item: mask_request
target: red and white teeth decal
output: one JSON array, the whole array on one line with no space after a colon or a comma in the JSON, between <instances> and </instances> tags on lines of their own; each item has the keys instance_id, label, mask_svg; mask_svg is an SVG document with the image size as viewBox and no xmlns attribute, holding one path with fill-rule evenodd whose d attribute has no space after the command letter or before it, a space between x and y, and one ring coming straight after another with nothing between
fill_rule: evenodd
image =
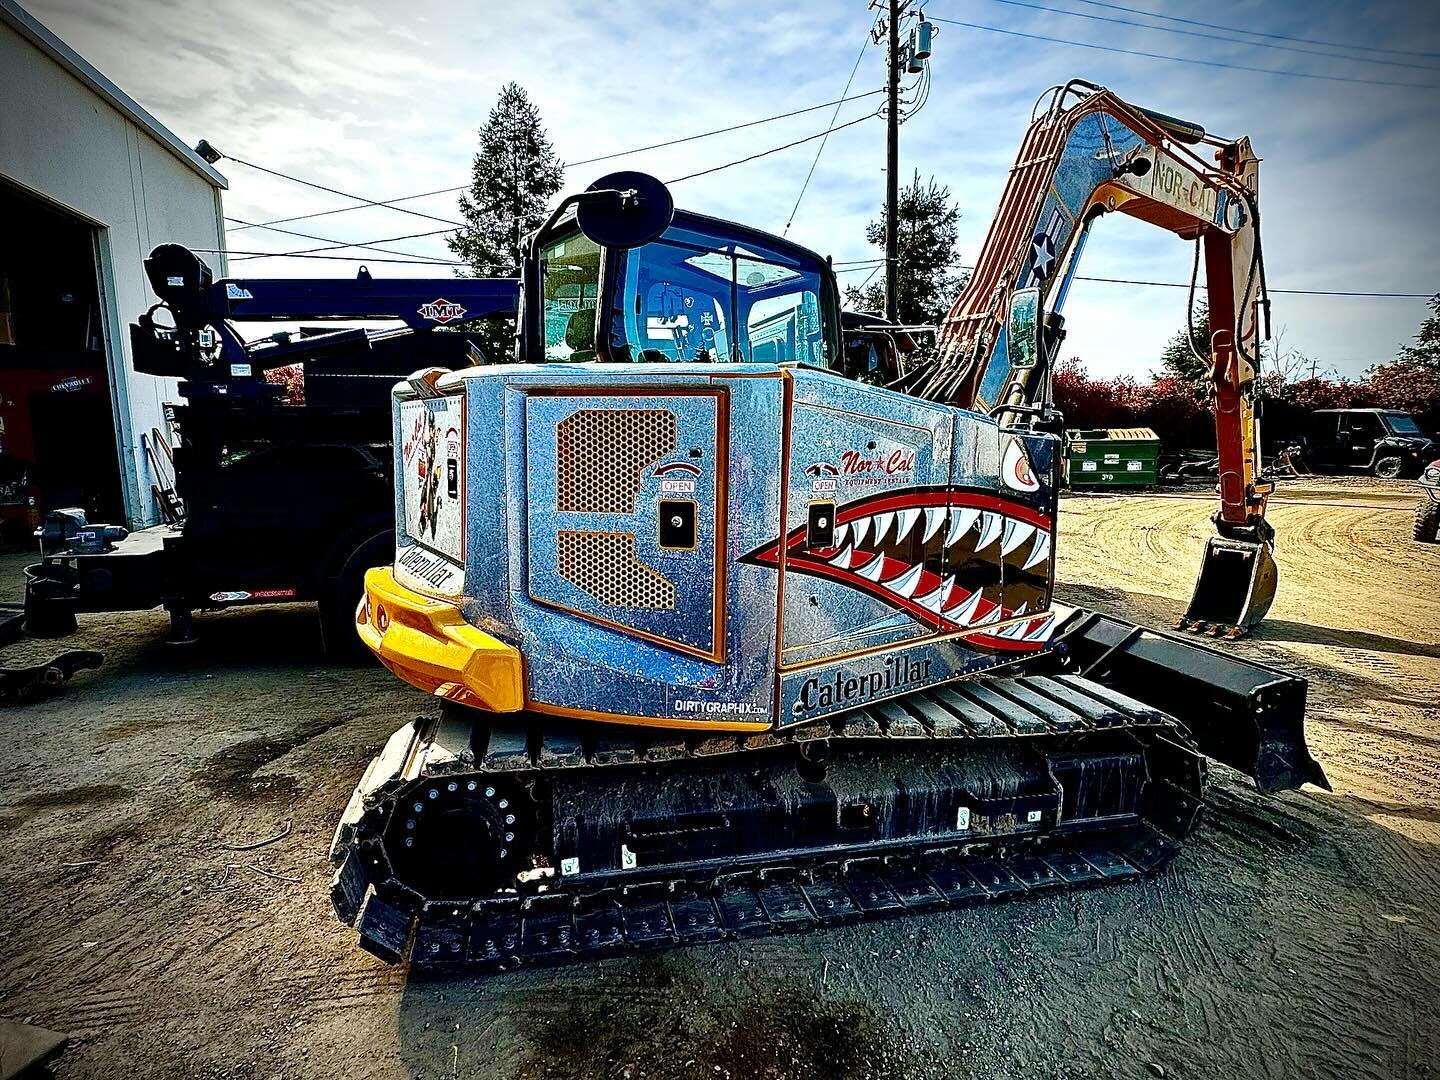
<instances>
[{"instance_id":1,"label":"red and white teeth decal","mask_svg":"<svg viewBox=\"0 0 1440 1080\"><path fill-rule=\"evenodd\" d=\"M1055 628L1055 617L1053 613L1048 612L1034 618L1015 622L992 634L976 634L967 639L973 642L997 649L1012 651L1022 651L1036 648L1049 640Z\"/></svg>"},{"instance_id":2,"label":"red and white teeth decal","mask_svg":"<svg viewBox=\"0 0 1440 1080\"><path fill-rule=\"evenodd\" d=\"M831 547L810 548L805 527L797 528L784 540L785 569L833 580L878 599L945 633L979 628L1006 622L1025 613L1025 605L1010 611L992 597L984 596L985 586L961 584L954 573L931 568L977 562L993 564L998 582L1000 564L1035 571L1042 581L1048 574L1051 521L1049 516L1024 505L993 495L941 489L909 489L866 498L838 509ZM997 648L1033 648L1045 638L1030 636L1040 632L1045 616L1004 627L1007 636L985 636L985 643ZM745 556L744 561L778 567L782 543L777 540Z\"/></svg>"},{"instance_id":3,"label":"red and white teeth decal","mask_svg":"<svg viewBox=\"0 0 1440 1080\"><path fill-rule=\"evenodd\" d=\"M1008 488L1027 493L1037 491L1040 485L1035 477L1025 450L1018 439L1009 438L1002 456L1000 479Z\"/></svg>"}]
</instances>

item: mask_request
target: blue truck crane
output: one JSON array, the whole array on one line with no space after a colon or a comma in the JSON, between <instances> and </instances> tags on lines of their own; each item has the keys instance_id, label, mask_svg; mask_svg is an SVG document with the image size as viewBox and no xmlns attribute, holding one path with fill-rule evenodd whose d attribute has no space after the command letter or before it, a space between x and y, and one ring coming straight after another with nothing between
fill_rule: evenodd
<instances>
[{"instance_id":1,"label":"blue truck crane","mask_svg":"<svg viewBox=\"0 0 1440 1080\"><path fill-rule=\"evenodd\" d=\"M351 617L364 570L393 551L388 401L390 386L418 361L452 369L481 360L475 321L517 311L520 282L514 279L381 279L363 267L353 279L219 279L198 256L177 244L157 247L144 264L158 303L129 327L136 370L179 380L179 401L169 408L180 440L174 452L174 488L157 480L156 495L169 520L137 531L87 521L81 509L51 510L40 528L41 560L26 569L26 630L38 636L62 636L74 630L76 613L165 607L171 618L171 640L191 640L194 612L246 604L311 601L319 605L327 648L344 651L354 644ZM310 329L245 341L239 324L331 321L386 320L402 324L390 329ZM282 387L266 379L267 371L298 364L304 371L304 404L284 400ZM163 448L169 440L153 431L150 446ZM168 464L159 452L151 456L159 470Z\"/></svg>"}]
</instances>

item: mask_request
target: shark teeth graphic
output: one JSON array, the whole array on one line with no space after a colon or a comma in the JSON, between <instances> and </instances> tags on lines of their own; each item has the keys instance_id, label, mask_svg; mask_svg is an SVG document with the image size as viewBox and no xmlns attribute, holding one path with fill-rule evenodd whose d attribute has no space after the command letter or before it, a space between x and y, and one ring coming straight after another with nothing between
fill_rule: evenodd
<instances>
[{"instance_id":1,"label":"shark teeth graphic","mask_svg":"<svg viewBox=\"0 0 1440 1080\"><path fill-rule=\"evenodd\" d=\"M900 542L904 540L920 517L922 511L918 508L899 510L896 541Z\"/></svg>"},{"instance_id":2,"label":"shark teeth graphic","mask_svg":"<svg viewBox=\"0 0 1440 1080\"><path fill-rule=\"evenodd\" d=\"M802 524L782 537L742 557L744 561L824 577L897 610L894 620L914 619L939 634L961 633L995 649L1039 649L1053 636L1056 620L1043 609L1033 612L1023 603L1013 610L1003 605L992 578L1013 573L1016 566L1047 576L1053 559L1052 521L1043 511L1017 500L984 492L917 488L912 491L886 491L834 509L837 518L824 546L812 542L812 530Z\"/></svg>"},{"instance_id":3,"label":"shark teeth graphic","mask_svg":"<svg viewBox=\"0 0 1440 1080\"><path fill-rule=\"evenodd\" d=\"M1033 628L1022 639L1027 642L1043 642L1049 639L1055 624L1054 614L1048 614L1038 621L1038 625L1032 623Z\"/></svg>"},{"instance_id":4,"label":"shark teeth graphic","mask_svg":"<svg viewBox=\"0 0 1440 1080\"><path fill-rule=\"evenodd\" d=\"M1042 562L1049 556L1051 540L1049 532L1037 530L1033 547L1022 569L1028 569Z\"/></svg>"},{"instance_id":5,"label":"shark teeth graphic","mask_svg":"<svg viewBox=\"0 0 1440 1080\"><path fill-rule=\"evenodd\" d=\"M955 610L944 613L946 618L960 626L970 626L979 604L982 598L981 591L977 589Z\"/></svg>"},{"instance_id":6,"label":"shark teeth graphic","mask_svg":"<svg viewBox=\"0 0 1440 1080\"><path fill-rule=\"evenodd\" d=\"M883 541L895 516L894 512L884 512L874 516L872 520L874 527L874 546L879 547L883 546Z\"/></svg>"},{"instance_id":7,"label":"shark teeth graphic","mask_svg":"<svg viewBox=\"0 0 1440 1080\"><path fill-rule=\"evenodd\" d=\"M921 540L922 546L927 544L947 519L947 507L928 507L924 510L926 523Z\"/></svg>"},{"instance_id":8,"label":"shark teeth graphic","mask_svg":"<svg viewBox=\"0 0 1440 1080\"><path fill-rule=\"evenodd\" d=\"M914 592L924 571L923 565L915 565L908 571L896 578L884 583L886 588L904 598L910 598Z\"/></svg>"},{"instance_id":9,"label":"shark teeth graphic","mask_svg":"<svg viewBox=\"0 0 1440 1080\"><path fill-rule=\"evenodd\" d=\"M914 599L916 603L937 615L941 614L945 601L955 586L955 578L951 577L946 579L932 591Z\"/></svg>"},{"instance_id":10,"label":"shark teeth graphic","mask_svg":"<svg viewBox=\"0 0 1440 1080\"><path fill-rule=\"evenodd\" d=\"M1034 534L1036 530L1034 525L1012 518L1006 518L1003 530L1000 549L1002 558L1017 548Z\"/></svg>"},{"instance_id":11,"label":"shark teeth graphic","mask_svg":"<svg viewBox=\"0 0 1440 1080\"><path fill-rule=\"evenodd\" d=\"M1000 536L1005 519L1002 515L986 511L980 511L980 534L975 547L976 553L986 548Z\"/></svg>"},{"instance_id":12,"label":"shark teeth graphic","mask_svg":"<svg viewBox=\"0 0 1440 1080\"><path fill-rule=\"evenodd\" d=\"M856 519L850 524L853 532L853 538L852 543L856 548L860 548L865 542L870 523L870 518L866 517L861 517Z\"/></svg>"},{"instance_id":13,"label":"shark teeth graphic","mask_svg":"<svg viewBox=\"0 0 1440 1080\"><path fill-rule=\"evenodd\" d=\"M964 507L951 508L948 529L945 542L947 548L953 545L959 538L967 532L979 517L980 511L976 509Z\"/></svg>"},{"instance_id":14,"label":"shark teeth graphic","mask_svg":"<svg viewBox=\"0 0 1440 1080\"><path fill-rule=\"evenodd\" d=\"M990 625L1001 620L1003 613L1000 604L994 604L988 612L975 620L971 625L977 627Z\"/></svg>"},{"instance_id":15,"label":"shark teeth graphic","mask_svg":"<svg viewBox=\"0 0 1440 1080\"><path fill-rule=\"evenodd\" d=\"M866 566L855 570L859 576L871 582L878 583L886 560L884 554L877 554Z\"/></svg>"},{"instance_id":16,"label":"shark teeth graphic","mask_svg":"<svg viewBox=\"0 0 1440 1080\"><path fill-rule=\"evenodd\" d=\"M996 633L996 637L1008 640L1020 640L1029 626L1029 622L1018 622L1001 630Z\"/></svg>"}]
</instances>

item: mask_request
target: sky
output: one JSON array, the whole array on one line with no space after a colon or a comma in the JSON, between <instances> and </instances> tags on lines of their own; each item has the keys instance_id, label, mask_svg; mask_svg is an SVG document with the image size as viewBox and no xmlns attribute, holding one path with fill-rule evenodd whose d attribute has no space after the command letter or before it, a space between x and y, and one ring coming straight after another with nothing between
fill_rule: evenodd
<instances>
[{"instance_id":1,"label":"sky","mask_svg":"<svg viewBox=\"0 0 1440 1080\"><path fill-rule=\"evenodd\" d=\"M386 199L466 183L479 128L505 81L518 80L536 103L560 159L576 161L835 100L859 58L851 94L881 87L884 47L865 45L875 15L863 0L649 3L314 0L255 0L224 6L205 0L28 0L30 11L188 143L206 139L228 155L367 198ZM1415 2L1216 0L1205 5L1159 0L935 0L923 9L936 24L929 99L901 128L901 177L917 172L948 185L962 212L959 252L973 262L1037 98L1047 87L1077 76L1107 86L1136 104L1191 119L1228 138L1248 133L1259 156L1263 239L1271 288L1431 294L1440 290L1435 204L1440 184L1440 5ZM863 230L884 199L884 124L875 117L830 135L788 235L839 262L874 257ZM1186 290L1080 281L1068 298L1066 354L1082 356L1092 374L1146 376L1185 316ZM1275 295L1273 325L1319 372L1351 377L1392 358L1426 315L1424 300ZM819 144L812 142L674 186L677 204L779 233L785 228ZM224 199L230 251L282 252L322 246L320 241L238 226L355 204L227 160L218 166L231 182ZM636 168L670 180L818 133L830 125L830 108L732 133L567 170L566 190L579 190L611 168ZM1188 281L1192 245L1121 215L1110 215L1092 234L1080 274L1171 282ZM335 241L363 242L443 229L443 222L368 207L284 226ZM350 276L363 261L378 275L447 274L447 269L384 266L371 251L348 261L232 258L233 276ZM381 245L429 258L451 258L441 235ZM419 213L456 218L455 194L404 203ZM844 104L837 122L866 115L879 97Z\"/></svg>"}]
</instances>

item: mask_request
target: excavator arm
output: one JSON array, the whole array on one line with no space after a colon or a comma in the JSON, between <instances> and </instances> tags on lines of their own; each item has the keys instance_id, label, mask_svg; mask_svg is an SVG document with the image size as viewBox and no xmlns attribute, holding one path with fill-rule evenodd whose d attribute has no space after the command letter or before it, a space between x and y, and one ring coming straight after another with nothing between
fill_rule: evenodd
<instances>
[{"instance_id":1,"label":"excavator arm","mask_svg":"<svg viewBox=\"0 0 1440 1080\"><path fill-rule=\"evenodd\" d=\"M1051 369L1063 334L1063 308L1092 224L1107 213L1122 212L1197 243L1196 270L1203 254L1209 299L1210 353L1207 362L1219 462L1219 510L1192 601L1181 626L1235 637L1262 619L1274 596L1275 572L1265 503L1273 485L1262 478L1255 398L1261 313L1267 309L1258 213L1258 161L1247 139L1218 141L1197 125L1129 104L1105 89L1077 79L1042 96L975 265L973 276L943 321L934 358L902 376L899 385L913 394L1010 419L1050 414ZM1213 161L1206 161L1195 149L1203 144L1214 148Z\"/></svg>"}]
</instances>

